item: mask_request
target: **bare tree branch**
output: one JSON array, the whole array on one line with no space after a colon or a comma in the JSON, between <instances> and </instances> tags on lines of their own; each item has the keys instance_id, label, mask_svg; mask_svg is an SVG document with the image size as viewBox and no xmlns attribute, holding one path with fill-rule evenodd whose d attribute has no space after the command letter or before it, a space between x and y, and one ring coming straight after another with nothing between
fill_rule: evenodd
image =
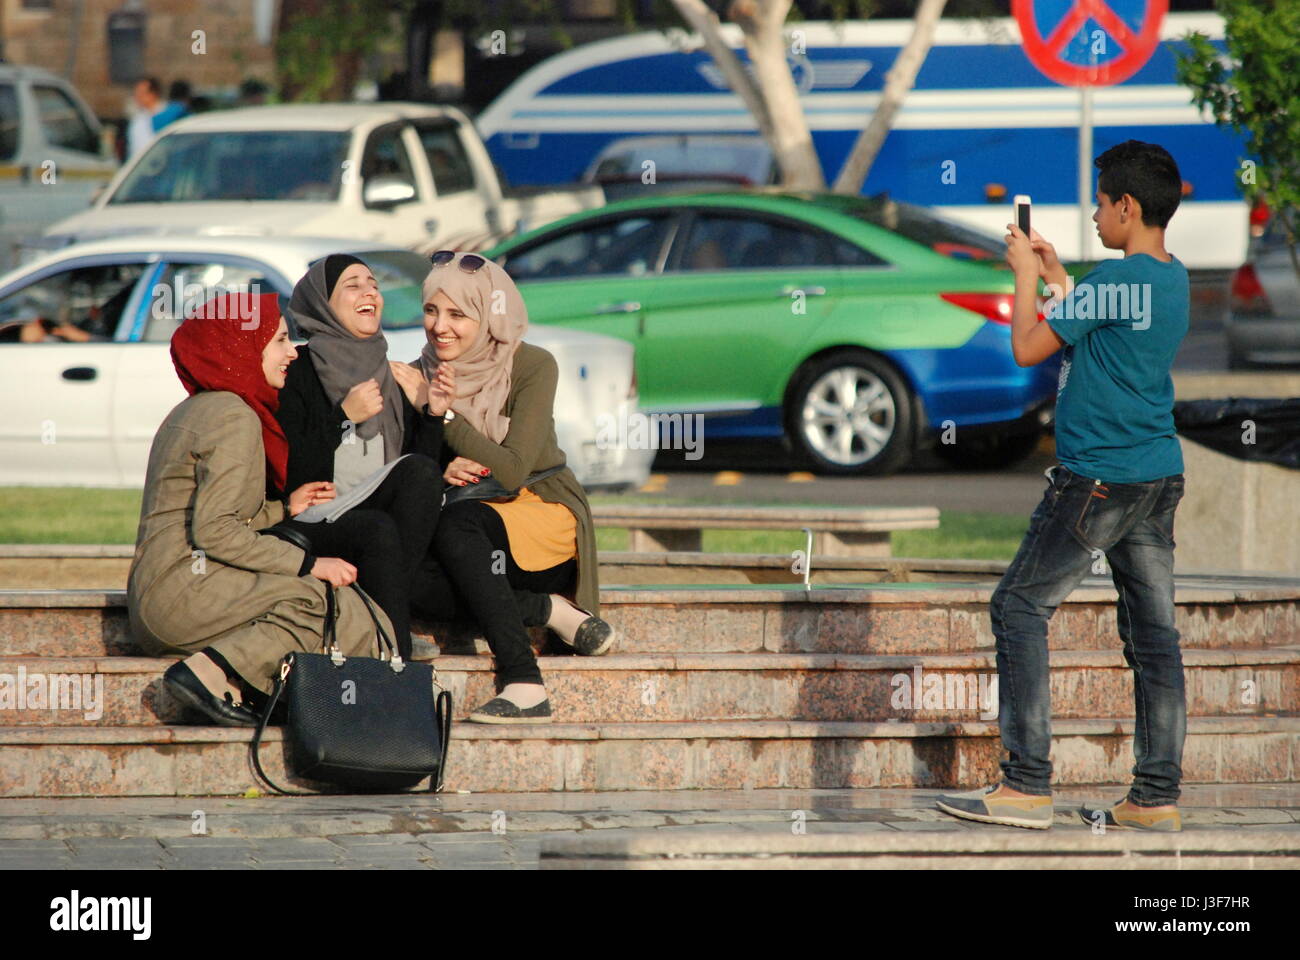
<instances>
[{"instance_id":1,"label":"bare tree branch","mask_svg":"<svg viewBox=\"0 0 1300 960\"><path fill-rule=\"evenodd\" d=\"M916 77L932 45L935 29L948 0L921 0L915 15L912 35L889 70L880 103L867 126L858 137L834 184L834 192L856 195L860 193L870 170Z\"/></svg>"},{"instance_id":2,"label":"bare tree branch","mask_svg":"<svg viewBox=\"0 0 1300 960\"><path fill-rule=\"evenodd\" d=\"M721 71L729 86L742 100L754 118L764 139L771 143L773 136L771 120L761 92L744 68L736 54L722 39L720 21L714 12L701 0L672 0L684 20L700 35L708 52Z\"/></svg>"}]
</instances>

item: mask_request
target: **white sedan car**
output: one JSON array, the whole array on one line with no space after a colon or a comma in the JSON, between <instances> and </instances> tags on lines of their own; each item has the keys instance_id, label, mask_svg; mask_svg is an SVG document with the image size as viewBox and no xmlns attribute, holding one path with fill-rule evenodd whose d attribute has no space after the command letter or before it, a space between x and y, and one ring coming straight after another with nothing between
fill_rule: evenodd
<instances>
[{"instance_id":1,"label":"white sedan car","mask_svg":"<svg viewBox=\"0 0 1300 960\"><path fill-rule=\"evenodd\" d=\"M151 442L162 419L185 395L169 356L170 337L187 311L219 292L276 292L285 306L294 284L317 258L339 251L355 254L371 265L385 298L383 325L392 360L413 360L424 346L420 288L429 268L427 257L390 245L315 238L127 237L70 246L0 277L0 448L0 485L142 486ZM555 355L560 371L555 413L557 439L578 479L587 487L624 487L645 482L655 450L626 449L608 441L607 424L625 422L638 411L632 346L618 339L550 326L531 326L525 338Z\"/></svg>"}]
</instances>

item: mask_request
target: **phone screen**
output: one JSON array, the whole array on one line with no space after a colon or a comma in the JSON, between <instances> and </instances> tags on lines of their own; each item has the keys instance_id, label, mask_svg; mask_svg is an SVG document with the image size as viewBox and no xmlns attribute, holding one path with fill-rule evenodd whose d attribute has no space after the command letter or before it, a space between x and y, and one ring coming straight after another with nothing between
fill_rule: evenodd
<instances>
[{"instance_id":1,"label":"phone screen","mask_svg":"<svg viewBox=\"0 0 1300 960\"><path fill-rule=\"evenodd\" d=\"M1017 225L1022 232L1027 236L1030 234L1031 227L1030 218L1030 203L1027 198L1022 201L1017 199L1015 210Z\"/></svg>"}]
</instances>

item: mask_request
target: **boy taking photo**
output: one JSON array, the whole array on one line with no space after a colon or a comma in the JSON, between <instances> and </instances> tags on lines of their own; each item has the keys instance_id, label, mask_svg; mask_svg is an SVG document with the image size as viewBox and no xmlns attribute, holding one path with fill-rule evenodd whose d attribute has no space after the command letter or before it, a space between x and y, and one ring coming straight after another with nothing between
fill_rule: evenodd
<instances>
[{"instance_id":1,"label":"boy taking photo","mask_svg":"<svg viewBox=\"0 0 1300 960\"><path fill-rule=\"evenodd\" d=\"M1110 806L1086 804L1079 810L1086 822L1165 832L1181 830L1178 801L1186 718L1183 668L1174 612L1173 519L1184 489L1183 462L1173 420L1172 362L1188 327L1188 273L1180 261L1164 249L1165 229L1181 199L1182 179L1173 157L1159 145L1130 140L1100 154L1095 223L1103 246L1123 251L1124 258L1101 261L1073 290L1053 247L1033 230L1029 236L1008 224L1006 259L1016 275L1011 347L1019 366L1038 364L1064 346L1056 411L1057 464L1046 471L1049 483L1018 552L990 599L999 681L1000 733L1005 755L999 784L937 799L939 809L965 819L1039 829L1051 827L1051 718L1047 630L1051 615L1104 553L1118 594L1117 623L1126 661L1134 672L1135 727L1133 781L1126 798ZM1041 276L1055 296L1043 322L1037 321L1037 282Z\"/></svg>"}]
</instances>

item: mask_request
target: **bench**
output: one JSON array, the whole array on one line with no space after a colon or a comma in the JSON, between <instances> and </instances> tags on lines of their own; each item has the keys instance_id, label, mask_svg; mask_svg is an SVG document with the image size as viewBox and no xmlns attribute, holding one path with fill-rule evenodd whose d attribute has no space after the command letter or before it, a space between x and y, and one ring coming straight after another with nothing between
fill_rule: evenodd
<instances>
[{"instance_id":1,"label":"bench","mask_svg":"<svg viewBox=\"0 0 1300 960\"><path fill-rule=\"evenodd\" d=\"M936 529L941 515L937 507L873 507L869 508L756 506L597 505L591 509L597 526L627 528L630 532L630 552L701 551L703 529L752 530L799 530L806 527L814 532L813 554L834 557L890 557L892 530Z\"/></svg>"}]
</instances>

